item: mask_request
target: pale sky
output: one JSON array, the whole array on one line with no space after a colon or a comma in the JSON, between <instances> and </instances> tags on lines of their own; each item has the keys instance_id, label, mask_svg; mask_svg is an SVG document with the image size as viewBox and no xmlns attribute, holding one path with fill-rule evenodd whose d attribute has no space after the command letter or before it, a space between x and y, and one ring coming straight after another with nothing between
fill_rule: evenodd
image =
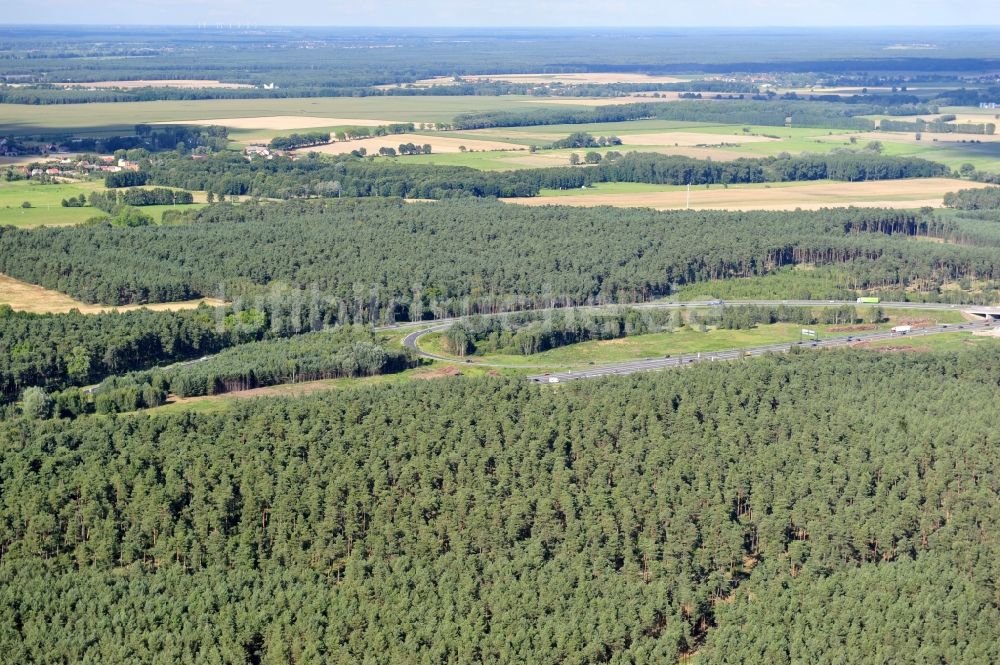
<instances>
[{"instance_id":1,"label":"pale sky","mask_svg":"<svg viewBox=\"0 0 1000 665\"><path fill-rule=\"evenodd\" d=\"M677 26L895 26L1000 25L1000 1L988 0L768 0L366 0L3 0L0 24L127 24L164 25L233 23L259 25L334 26L551 26L555 27L602 26L666 27Z\"/></svg>"}]
</instances>

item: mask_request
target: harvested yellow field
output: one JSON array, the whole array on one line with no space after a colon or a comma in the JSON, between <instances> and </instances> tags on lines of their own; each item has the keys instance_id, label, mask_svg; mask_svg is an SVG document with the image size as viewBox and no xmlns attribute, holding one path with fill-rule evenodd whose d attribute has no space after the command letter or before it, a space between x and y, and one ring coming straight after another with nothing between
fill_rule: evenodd
<instances>
[{"instance_id":1,"label":"harvested yellow field","mask_svg":"<svg viewBox=\"0 0 1000 665\"><path fill-rule=\"evenodd\" d=\"M217 306L225 304L222 300L208 299L191 301L112 307L82 303L63 293L20 281L0 273L0 305L10 305L14 310L35 313L64 313L74 309L86 314L100 313L113 310L124 311L145 308L156 311L171 311L196 308L203 302L211 306Z\"/></svg>"},{"instance_id":2,"label":"harvested yellow field","mask_svg":"<svg viewBox=\"0 0 1000 665\"><path fill-rule=\"evenodd\" d=\"M965 123L979 124L984 123L991 123L1000 126L1000 109L984 109L979 112L973 113L957 113L955 122L960 124Z\"/></svg>"},{"instance_id":3,"label":"harvested yellow field","mask_svg":"<svg viewBox=\"0 0 1000 665\"><path fill-rule=\"evenodd\" d=\"M460 153L462 145L469 151L528 150L526 147L504 142L472 139L463 139L431 135L411 134L397 134L387 136L339 142L324 145L300 149L301 153L316 152L331 154L344 154L362 148L366 150L368 154L376 154L382 147L397 149L402 144L412 143L419 146L431 144L433 153Z\"/></svg>"},{"instance_id":4,"label":"harvested yellow field","mask_svg":"<svg viewBox=\"0 0 1000 665\"><path fill-rule=\"evenodd\" d=\"M722 134L687 132L665 132L663 133L631 134L619 136L624 145L691 147L702 146L719 146L723 144L737 146L741 144L780 141L780 139L756 135Z\"/></svg>"},{"instance_id":5,"label":"harvested yellow field","mask_svg":"<svg viewBox=\"0 0 1000 665\"><path fill-rule=\"evenodd\" d=\"M944 194L960 188L988 186L981 183L958 182L950 179L940 178L851 183L843 182L828 182L765 186L759 185L731 186L727 189L720 186L690 188L690 209L749 210L815 210L824 208L849 206L902 208L941 207ZM524 205L563 205L587 207L606 205L620 207L647 207L661 210L684 209L687 205L687 193L682 187L663 191L632 193L582 193L566 196L549 196L509 199L504 201Z\"/></svg>"},{"instance_id":6,"label":"harvested yellow field","mask_svg":"<svg viewBox=\"0 0 1000 665\"><path fill-rule=\"evenodd\" d=\"M234 129L285 130L310 129L343 126L373 127L390 124L394 121L351 118L318 117L306 116L262 116L260 117L230 118L222 118L198 120L167 121L155 123L173 125L183 124L192 125L215 125L228 127Z\"/></svg>"},{"instance_id":7,"label":"harvested yellow field","mask_svg":"<svg viewBox=\"0 0 1000 665\"><path fill-rule=\"evenodd\" d=\"M134 89L147 87L193 89L214 88L232 89L253 88L248 84L226 83L215 80L178 79L174 80L168 79L154 80L103 81L95 82L65 83L56 84L62 87L69 88L100 89Z\"/></svg>"}]
</instances>

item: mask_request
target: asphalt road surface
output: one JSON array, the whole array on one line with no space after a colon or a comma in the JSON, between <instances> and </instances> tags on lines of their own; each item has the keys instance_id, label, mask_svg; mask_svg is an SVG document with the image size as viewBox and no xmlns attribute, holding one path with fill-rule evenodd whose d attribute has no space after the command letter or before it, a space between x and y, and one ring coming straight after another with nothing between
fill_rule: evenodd
<instances>
[{"instance_id":1,"label":"asphalt road surface","mask_svg":"<svg viewBox=\"0 0 1000 665\"><path fill-rule=\"evenodd\" d=\"M540 383L555 383L608 376L626 375L638 372L653 371L704 362L728 361L746 357L754 357L769 353L788 352L792 347L823 349L846 346L864 342L907 338L960 331L974 331L1000 327L1000 321L988 321L956 324L948 324L914 329L905 333L894 333L889 331L832 338L823 340L775 344L750 348L688 354L672 357L653 358L601 365L582 370L529 376L529 380Z\"/></svg>"},{"instance_id":2,"label":"asphalt road surface","mask_svg":"<svg viewBox=\"0 0 1000 665\"><path fill-rule=\"evenodd\" d=\"M746 305L811 307L835 305L857 305L857 301L811 300L747 300L737 301L703 300L684 302L659 302L610 304L578 307L573 309L598 311L624 307L639 309L680 309ZM417 329L404 338L403 345L409 348L421 357L448 362L456 362L456 358L427 353L417 347L417 339L424 334L446 330L452 324L467 317L458 316L423 322L403 322L395 324L375 327L376 331L404 330L416 327ZM936 303L882 302L875 305L865 303L861 306L877 306L893 309L911 309L960 311L971 306ZM211 354L197 359L175 363L167 368L196 364L209 360L218 354ZM716 356L730 354L740 354L761 355L754 349L704 354L706 356ZM650 367L645 370L632 370L635 371L645 371L679 365L678 361L666 365ZM590 372L572 373L572 378L589 378ZM559 311L567 308L548 308L529 311L541 313L548 311ZM786 344L773 348L763 347L762 353L769 351L788 350L776 348L790 346ZM95 392L97 385L85 388L84 392L90 393ZM831 339L819 344L827 347ZM602 376L616 372L605 372L594 376ZM553 376L561 380L562 374L554 374ZM657 361L638 361L643 364ZM539 377L531 377L532 380L543 380ZM601 369L611 368L607 365L602 365ZM635 361L622 365L634 365ZM547 383L549 375L544 376ZM879 339L873 335L870 339ZM489 365L501 367L505 365ZM716 359L731 359L717 357ZM592 372L600 371L595 368ZM860 336L854 340L861 340ZM663 359L676 361L677 359Z\"/></svg>"}]
</instances>

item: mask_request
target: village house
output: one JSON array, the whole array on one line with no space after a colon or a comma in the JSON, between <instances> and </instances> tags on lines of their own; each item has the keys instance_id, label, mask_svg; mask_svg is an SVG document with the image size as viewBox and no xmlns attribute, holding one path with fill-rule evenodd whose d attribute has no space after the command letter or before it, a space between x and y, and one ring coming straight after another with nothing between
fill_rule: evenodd
<instances>
[{"instance_id":1,"label":"village house","mask_svg":"<svg viewBox=\"0 0 1000 665\"><path fill-rule=\"evenodd\" d=\"M261 157L267 159L273 159L273 156L269 148L262 146L248 146L244 151L245 154L248 160L252 160L255 157Z\"/></svg>"}]
</instances>

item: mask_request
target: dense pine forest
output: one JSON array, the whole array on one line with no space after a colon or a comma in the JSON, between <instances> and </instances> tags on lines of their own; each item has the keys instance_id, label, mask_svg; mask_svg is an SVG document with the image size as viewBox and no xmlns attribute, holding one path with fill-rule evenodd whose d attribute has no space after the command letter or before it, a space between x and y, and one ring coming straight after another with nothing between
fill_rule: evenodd
<instances>
[{"instance_id":1,"label":"dense pine forest","mask_svg":"<svg viewBox=\"0 0 1000 665\"><path fill-rule=\"evenodd\" d=\"M260 205L216 206L198 212L189 225L128 228L97 226L27 230L0 228L0 272L70 294L85 301L117 304L180 300L206 295L245 296L277 281L303 291L325 321L419 319L430 316L502 309L509 298L521 298L520 308L556 304L579 304L595 300L634 302L668 294L676 286L708 280L766 274L782 266L803 263L841 265L855 288L924 286L930 289L960 278L990 280L1000 274L997 252L1000 235L922 212L864 209L841 209L813 212L657 212L639 209L542 207L526 208L487 201L408 203L391 199L347 199ZM942 239L963 238L963 243L914 242L916 236Z\"/></svg>"},{"instance_id":2,"label":"dense pine forest","mask_svg":"<svg viewBox=\"0 0 1000 665\"><path fill-rule=\"evenodd\" d=\"M130 412L163 405L171 394L181 398L219 394L268 386L326 379L372 376L397 372L416 366L419 362L403 349L387 347L367 328L343 326L332 330L303 333L295 337L252 342L224 350L217 354L153 369L109 376L98 385L82 390L76 386L48 393L42 387L30 387L23 391L19 409L8 407L7 416L39 419L54 418L73 418L95 413L104 415ZM147 360L139 366L152 364Z\"/></svg>"},{"instance_id":3,"label":"dense pine forest","mask_svg":"<svg viewBox=\"0 0 1000 665\"><path fill-rule=\"evenodd\" d=\"M202 665L418 664L721 665L996 665L1000 660L1000 342L1000 325L970 324L964 304L1000 305L1000 189L997 185L998 28L861 28L890 10L842 11L854 28L617 28L616 8L581 2L560 18L578 28L261 27L258 17L299 20L301 7L159 8L197 26L18 26L46 10L23 1L0 31L1 206L0 303L0 663ZM586 207L595 200L646 201L685 187L738 195L769 209L814 195L859 206L806 211L724 211ZM821 13L757 5L722 15L731 26L798 17L820 26ZM410 22L485 19L489 11L431 1ZM100 0L64 14L130 22L139 10ZM307 22L351 24L379 7L315 8ZM867 208L941 203L919 193L927 178L951 178L943 208ZM110 308L104 314L15 312L64 310L56 295ZM709 11L705 6L669 15L678 25ZM178 302L178 311L110 307ZM905 20L926 24L933 10L920 7ZM935 16L989 15L953 6ZM555 8L535 7L534 20L553 20Z\"/></svg>"},{"instance_id":4,"label":"dense pine forest","mask_svg":"<svg viewBox=\"0 0 1000 665\"><path fill-rule=\"evenodd\" d=\"M165 394L169 392L181 397L212 395L273 385L327 379L378 375L396 372L418 365L417 361L401 348L389 348L382 344L369 329L361 326L345 326L330 330L304 333L294 337L253 342L227 349L213 356L163 369L156 369L110 377L95 388L94 409L99 413L126 412L156 404L142 403L137 397L150 388Z\"/></svg>"},{"instance_id":5,"label":"dense pine forest","mask_svg":"<svg viewBox=\"0 0 1000 665\"><path fill-rule=\"evenodd\" d=\"M673 662L691 653L709 663L852 662L856 661L996 663L998 611L997 399L1000 350L985 348L954 354L875 355L851 351L789 356L549 388L499 378L410 384L299 399L243 403L220 415L86 417L73 421L11 421L0 424L0 603L0 650L12 661L249 662Z\"/></svg>"},{"instance_id":6,"label":"dense pine forest","mask_svg":"<svg viewBox=\"0 0 1000 665\"><path fill-rule=\"evenodd\" d=\"M176 312L156 312L145 310L86 315L75 312L43 315L11 311L10 306L0 305L0 402L15 397L26 387L56 389L98 382L108 376L208 354L238 343L259 339L269 332L267 315L263 311L249 310L238 313L207 308Z\"/></svg>"}]
</instances>

